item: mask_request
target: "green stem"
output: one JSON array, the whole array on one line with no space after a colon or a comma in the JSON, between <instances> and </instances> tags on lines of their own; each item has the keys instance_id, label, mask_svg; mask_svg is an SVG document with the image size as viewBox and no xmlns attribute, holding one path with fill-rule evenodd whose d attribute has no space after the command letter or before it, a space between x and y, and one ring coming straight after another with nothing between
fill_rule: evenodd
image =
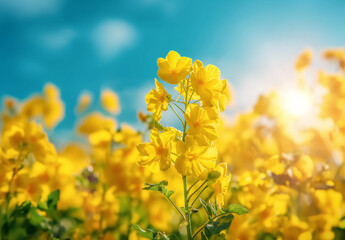
<instances>
[{"instance_id":1,"label":"green stem","mask_svg":"<svg viewBox=\"0 0 345 240\"><path fill-rule=\"evenodd\" d=\"M175 203L174 203L169 196L168 198L165 194L166 197L169 201L176 209L180 214L182 217L182 218L186 220L186 217L185 216Z\"/></svg>"},{"instance_id":2,"label":"green stem","mask_svg":"<svg viewBox=\"0 0 345 240\"><path fill-rule=\"evenodd\" d=\"M174 102L170 102L172 103L181 110L183 114L185 113L183 109Z\"/></svg>"},{"instance_id":3,"label":"green stem","mask_svg":"<svg viewBox=\"0 0 345 240\"><path fill-rule=\"evenodd\" d=\"M168 105L173 111L177 117L178 117L184 127L184 123L180 116L178 115L170 103Z\"/></svg>"},{"instance_id":4,"label":"green stem","mask_svg":"<svg viewBox=\"0 0 345 240\"><path fill-rule=\"evenodd\" d=\"M195 91L193 91L188 102L189 104L192 99L194 92Z\"/></svg>"},{"instance_id":5,"label":"green stem","mask_svg":"<svg viewBox=\"0 0 345 240\"><path fill-rule=\"evenodd\" d=\"M192 203L191 206L193 206L196 201L199 197L204 191L205 190L206 190L208 186L205 186L199 193Z\"/></svg>"},{"instance_id":6,"label":"green stem","mask_svg":"<svg viewBox=\"0 0 345 240\"><path fill-rule=\"evenodd\" d=\"M200 233L205 226L210 223L215 219L222 216L230 214L231 213L222 213L224 214L220 214L214 217L203 225L193 234L192 239L194 239L198 234L199 233Z\"/></svg>"},{"instance_id":7,"label":"green stem","mask_svg":"<svg viewBox=\"0 0 345 240\"><path fill-rule=\"evenodd\" d=\"M200 190L205 184L206 182L207 184L207 180L205 180L193 193L189 196L188 200L190 200L192 196Z\"/></svg>"},{"instance_id":8,"label":"green stem","mask_svg":"<svg viewBox=\"0 0 345 240\"><path fill-rule=\"evenodd\" d=\"M192 188L200 181L198 180L194 182L188 189L188 194Z\"/></svg>"},{"instance_id":9,"label":"green stem","mask_svg":"<svg viewBox=\"0 0 345 240\"><path fill-rule=\"evenodd\" d=\"M187 234L188 240L192 240L192 232L191 217L190 210L189 212L188 195L187 180L186 176L183 176L184 193L185 205L185 211L187 212L186 216L187 224Z\"/></svg>"}]
</instances>

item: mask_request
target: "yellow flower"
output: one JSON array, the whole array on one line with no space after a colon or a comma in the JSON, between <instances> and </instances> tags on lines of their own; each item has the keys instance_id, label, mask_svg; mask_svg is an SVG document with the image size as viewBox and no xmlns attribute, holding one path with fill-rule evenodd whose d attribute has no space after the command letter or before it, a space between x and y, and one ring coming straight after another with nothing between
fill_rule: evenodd
<instances>
[{"instance_id":1,"label":"yellow flower","mask_svg":"<svg viewBox=\"0 0 345 240\"><path fill-rule=\"evenodd\" d=\"M228 175L227 172L227 165L226 163L222 163L218 165L217 165L215 169L215 171L217 171L221 173L220 177L216 180L216 182L212 185L216 196L216 200L219 207L222 208L224 205L224 196L226 196L231 178L231 174Z\"/></svg>"},{"instance_id":2,"label":"yellow flower","mask_svg":"<svg viewBox=\"0 0 345 240\"><path fill-rule=\"evenodd\" d=\"M212 95L210 98L203 101L202 102L202 106L205 107L211 107L217 111L218 112L224 112L227 106L230 102L231 100L231 96L229 87L228 83L226 79L225 79L221 81L222 85L221 91L217 92L213 92L211 93Z\"/></svg>"},{"instance_id":3,"label":"yellow flower","mask_svg":"<svg viewBox=\"0 0 345 240\"><path fill-rule=\"evenodd\" d=\"M302 155L297 161L292 169L292 172L295 177L300 181L303 182L312 177L313 176L314 168L314 163L312 159L308 156L306 155Z\"/></svg>"},{"instance_id":4,"label":"yellow flower","mask_svg":"<svg viewBox=\"0 0 345 240\"><path fill-rule=\"evenodd\" d=\"M328 214L333 217L333 221L334 220L338 217L339 217L340 212L339 212L343 198L341 193L337 192L332 189L327 189L329 190L316 190L314 194L316 206L318 207L321 213Z\"/></svg>"},{"instance_id":5,"label":"yellow flower","mask_svg":"<svg viewBox=\"0 0 345 240\"><path fill-rule=\"evenodd\" d=\"M87 92L83 93L83 94L79 96L78 103L76 109L77 112L80 113L84 112L89 106L92 100L92 95L90 93Z\"/></svg>"},{"instance_id":6,"label":"yellow flower","mask_svg":"<svg viewBox=\"0 0 345 240\"><path fill-rule=\"evenodd\" d=\"M189 75L190 69L192 65L192 59L187 57L181 57L178 53L174 51L170 51L166 57L166 59L162 58L157 59L157 64L159 68L157 75L164 81L165 81L170 84L177 84L187 76Z\"/></svg>"},{"instance_id":7,"label":"yellow flower","mask_svg":"<svg viewBox=\"0 0 345 240\"><path fill-rule=\"evenodd\" d=\"M116 114L120 112L120 105L118 96L116 93L109 89L106 89L102 91L101 96L101 103L103 108L107 111L112 114Z\"/></svg>"},{"instance_id":8,"label":"yellow flower","mask_svg":"<svg viewBox=\"0 0 345 240\"><path fill-rule=\"evenodd\" d=\"M102 129L102 130L97 131L89 135L89 140L92 145L96 147L98 147L109 148L112 142L112 133L106 130Z\"/></svg>"},{"instance_id":9,"label":"yellow flower","mask_svg":"<svg viewBox=\"0 0 345 240\"><path fill-rule=\"evenodd\" d=\"M171 164L171 156L172 142L175 136L175 132L167 131L159 133L158 129L151 129L150 141L149 143L137 144L137 148L140 153L140 157L139 162L140 165L148 165L153 172L158 172L160 168L160 170L164 171L170 168Z\"/></svg>"},{"instance_id":10,"label":"yellow flower","mask_svg":"<svg viewBox=\"0 0 345 240\"><path fill-rule=\"evenodd\" d=\"M190 78L193 89L201 98L202 101L206 101L211 99L214 93L223 91L222 90L223 85L220 79L220 72L218 68L216 66L212 65L208 65L205 67L203 67L202 61L196 60L193 66L193 71Z\"/></svg>"},{"instance_id":11,"label":"yellow flower","mask_svg":"<svg viewBox=\"0 0 345 240\"><path fill-rule=\"evenodd\" d=\"M78 132L79 132L86 135L91 134L100 130L107 130L111 132L114 132L116 128L116 124L115 120L111 118L105 117L99 113L95 112L88 115L84 118L81 121L78 127Z\"/></svg>"},{"instance_id":12,"label":"yellow flower","mask_svg":"<svg viewBox=\"0 0 345 240\"><path fill-rule=\"evenodd\" d=\"M160 121L161 117L162 111L166 111L168 108L168 104L171 100L171 97L164 88L164 87L156 78L155 80L156 89L157 90L153 89L146 95L145 100L145 101L147 105L147 109L148 111L153 113L153 117L155 121Z\"/></svg>"},{"instance_id":13,"label":"yellow flower","mask_svg":"<svg viewBox=\"0 0 345 240\"><path fill-rule=\"evenodd\" d=\"M52 84L48 84L44 86L45 104L43 116L43 120L46 127L50 129L54 128L64 117L65 112L65 108L64 104L60 98L60 92L58 88L54 85Z\"/></svg>"},{"instance_id":14,"label":"yellow flower","mask_svg":"<svg viewBox=\"0 0 345 240\"><path fill-rule=\"evenodd\" d=\"M301 71L308 67L310 64L312 58L312 54L311 50L305 50L298 58L295 66L297 70L297 71Z\"/></svg>"},{"instance_id":15,"label":"yellow flower","mask_svg":"<svg viewBox=\"0 0 345 240\"><path fill-rule=\"evenodd\" d=\"M345 50L343 48L339 48L337 49L329 49L325 51L324 50L323 56L325 59L330 60L340 60L345 58Z\"/></svg>"},{"instance_id":16,"label":"yellow flower","mask_svg":"<svg viewBox=\"0 0 345 240\"><path fill-rule=\"evenodd\" d=\"M179 85L174 88L178 93L182 94L182 95L185 99L187 98L188 101L193 100L199 100L200 98L196 92L194 91L193 90L191 83L191 81L181 81ZM186 97L186 93L185 89L187 89L188 87L188 96Z\"/></svg>"},{"instance_id":17,"label":"yellow flower","mask_svg":"<svg viewBox=\"0 0 345 240\"><path fill-rule=\"evenodd\" d=\"M54 128L64 117L64 104L60 98L60 94L59 90L55 85L51 84L47 84L44 88L44 92L43 96L34 96L27 100L24 104L21 111L22 115L28 118L41 117L46 127L50 129Z\"/></svg>"},{"instance_id":18,"label":"yellow flower","mask_svg":"<svg viewBox=\"0 0 345 240\"><path fill-rule=\"evenodd\" d=\"M218 154L216 148L213 146L201 146L196 143L193 139L193 137L187 135L185 142L179 141L177 144L177 154L180 156L176 159L175 166L178 172L185 176L189 175L193 175L196 179L206 179L209 171L210 171L215 167L215 163L217 159Z\"/></svg>"},{"instance_id":19,"label":"yellow flower","mask_svg":"<svg viewBox=\"0 0 345 240\"><path fill-rule=\"evenodd\" d=\"M218 133L217 129L219 125L219 119L217 114L214 109L208 108L203 109L197 104L192 104L187 107L185 114L185 118L187 125L188 123L189 128L187 133L192 136L194 136L196 141L200 144L204 145L209 143L214 140L218 137Z\"/></svg>"},{"instance_id":20,"label":"yellow flower","mask_svg":"<svg viewBox=\"0 0 345 240\"><path fill-rule=\"evenodd\" d=\"M48 138L41 125L37 124L34 122L27 122L23 127L21 122L13 122L13 124L7 128L3 133L1 141L1 147L7 150L3 150L3 159L7 159L14 164L20 164L24 159L26 154L32 153L36 160L41 162L45 162L52 159L56 154L55 147L50 143ZM15 156L15 152L8 149L13 149L19 153L17 159L14 160L12 157Z\"/></svg>"}]
</instances>

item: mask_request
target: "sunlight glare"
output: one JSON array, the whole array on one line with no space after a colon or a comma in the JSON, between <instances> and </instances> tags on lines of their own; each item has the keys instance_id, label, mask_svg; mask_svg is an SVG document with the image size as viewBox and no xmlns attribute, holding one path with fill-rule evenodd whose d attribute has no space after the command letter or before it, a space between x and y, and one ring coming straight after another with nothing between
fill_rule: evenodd
<instances>
[{"instance_id":1,"label":"sunlight glare","mask_svg":"<svg viewBox=\"0 0 345 240\"><path fill-rule=\"evenodd\" d=\"M299 117L305 115L309 113L311 109L311 101L310 96L306 93L301 91L293 90L286 93L283 100L284 101L283 105L286 112L291 115L294 116Z\"/></svg>"}]
</instances>

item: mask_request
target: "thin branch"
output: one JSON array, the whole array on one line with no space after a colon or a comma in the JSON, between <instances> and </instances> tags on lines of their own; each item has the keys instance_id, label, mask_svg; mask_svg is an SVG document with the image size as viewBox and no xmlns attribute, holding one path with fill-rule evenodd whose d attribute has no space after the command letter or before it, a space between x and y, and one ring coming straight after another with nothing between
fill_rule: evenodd
<instances>
[{"instance_id":1,"label":"thin branch","mask_svg":"<svg viewBox=\"0 0 345 240\"><path fill-rule=\"evenodd\" d=\"M188 105L192 99L193 95L195 91L193 89L193 91L188 102Z\"/></svg>"},{"instance_id":2,"label":"thin branch","mask_svg":"<svg viewBox=\"0 0 345 240\"><path fill-rule=\"evenodd\" d=\"M200 181L198 180L196 181L191 185L187 191L188 191L188 194L192 188Z\"/></svg>"},{"instance_id":3,"label":"thin branch","mask_svg":"<svg viewBox=\"0 0 345 240\"><path fill-rule=\"evenodd\" d=\"M203 187L206 182L207 184L207 180L206 180L191 194L188 198L189 201L193 195L197 192Z\"/></svg>"},{"instance_id":4,"label":"thin branch","mask_svg":"<svg viewBox=\"0 0 345 240\"><path fill-rule=\"evenodd\" d=\"M193 240L198 234L199 233L200 233L204 227L215 219L222 216L227 215L232 213L222 213L224 214L220 214L214 217L209 221L204 224L200 227L199 228L193 235L192 238Z\"/></svg>"},{"instance_id":5,"label":"thin branch","mask_svg":"<svg viewBox=\"0 0 345 240\"><path fill-rule=\"evenodd\" d=\"M199 197L204 191L204 190L208 188L208 186L205 186L199 193L192 203L191 206L193 206L196 201Z\"/></svg>"},{"instance_id":6,"label":"thin branch","mask_svg":"<svg viewBox=\"0 0 345 240\"><path fill-rule=\"evenodd\" d=\"M184 104L184 102L176 100L172 100L175 102L181 103Z\"/></svg>"},{"instance_id":7,"label":"thin branch","mask_svg":"<svg viewBox=\"0 0 345 240\"><path fill-rule=\"evenodd\" d=\"M175 203L170 199L172 198L165 196L167 195L164 195L169 201L176 209L180 214L183 218L183 219L187 219L186 218L185 216Z\"/></svg>"},{"instance_id":8,"label":"thin branch","mask_svg":"<svg viewBox=\"0 0 345 240\"><path fill-rule=\"evenodd\" d=\"M183 113L185 113L183 109L174 102L172 102L175 106L179 108Z\"/></svg>"},{"instance_id":9,"label":"thin branch","mask_svg":"<svg viewBox=\"0 0 345 240\"><path fill-rule=\"evenodd\" d=\"M183 126L184 124L184 123L180 116L179 116L171 105L170 103L168 104L171 109L172 109L175 114L179 119L181 122Z\"/></svg>"}]
</instances>

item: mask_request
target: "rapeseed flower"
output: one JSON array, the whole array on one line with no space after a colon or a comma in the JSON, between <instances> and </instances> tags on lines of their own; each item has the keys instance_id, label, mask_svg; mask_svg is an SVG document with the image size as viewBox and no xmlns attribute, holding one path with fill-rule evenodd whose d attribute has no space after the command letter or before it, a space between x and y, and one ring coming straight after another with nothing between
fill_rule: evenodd
<instances>
[{"instance_id":1,"label":"rapeseed flower","mask_svg":"<svg viewBox=\"0 0 345 240\"><path fill-rule=\"evenodd\" d=\"M164 171L170 168L171 164L171 158L172 140L174 139L175 135L172 131L167 131L160 133L158 129L151 129L150 141L149 143L137 144L137 148L140 154L139 164L144 165L148 165L153 172L158 172L160 168L160 170Z\"/></svg>"},{"instance_id":2,"label":"rapeseed flower","mask_svg":"<svg viewBox=\"0 0 345 240\"><path fill-rule=\"evenodd\" d=\"M202 108L197 104L192 104L187 107L185 114L186 123L187 123L189 127L188 132L187 130L188 135L195 137L195 141L196 141L200 144L206 145L218 138L218 131L217 129L219 125L219 119L217 114L215 110L211 108Z\"/></svg>"},{"instance_id":3,"label":"rapeseed flower","mask_svg":"<svg viewBox=\"0 0 345 240\"><path fill-rule=\"evenodd\" d=\"M209 171L213 170L218 156L217 149L213 146L201 146L196 143L192 136L187 136L185 142L181 141L177 142L177 152L178 156L175 163L175 167L179 173L185 176L192 175L198 179L206 179Z\"/></svg>"},{"instance_id":4,"label":"rapeseed flower","mask_svg":"<svg viewBox=\"0 0 345 240\"><path fill-rule=\"evenodd\" d=\"M181 57L178 53L174 51L170 51L166 57L166 59L162 58L157 59L157 64L159 68L157 75L164 81L165 81L170 84L177 84L182 80L189 75L191 66L192 66L192 59L187 57Z\"/></svg>"},{"instance_id":5,"label":"rapeseed flower","mask_svg":"<svg viewBox=\"0 0 345 240\"><path fill-rule=\"evenodd\" d=\"M106 89L101 92L101 103L103 108L107 111L112 114L117 114L121 111L120 106L118 95L115 92L110 89Z\"/></svg>"},{"instance_id":6,"label":"rapeseed flower","mask_svg":"<svg viewBox=\"0 0 345 240\"><path fill-rule=\"evenodd\" d=\"M165 90L163 85L156 79L155 78L156 89L153 89L146 95L145 100L146 104L147 102L147 109L148 111L153 113L153 117L155 121L160 121L161 117L162 111L166 111L168 109L168 105L171 100L171 95L166 92L168 91Z\"/></svg>"}]
</instances>

